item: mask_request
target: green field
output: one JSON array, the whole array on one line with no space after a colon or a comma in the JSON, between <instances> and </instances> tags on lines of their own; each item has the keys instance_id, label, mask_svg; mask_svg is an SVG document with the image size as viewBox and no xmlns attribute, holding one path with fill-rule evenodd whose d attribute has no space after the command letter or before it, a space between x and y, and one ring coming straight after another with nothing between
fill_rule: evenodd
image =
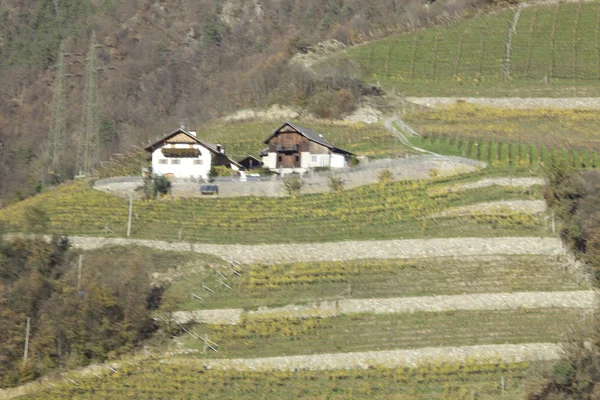
<instances>
[{"instance_id":1,"label":"green field","mask_svg":"<svg viewBox=\"0 0 600 400\"><path fill-rule=\"evenodd\" d=\"M523 343L556 343L564 340L568 327L579 324L582 315L581 310L555 309L531 309L533 310L421 312L411 314L369 314L365 313L327 318L309 317L301 319L269 316L245 316L238 325L199 325L191 331L203 337L207 336L219 345L217 354L211 351L199 356L211 358L244 358L369 351L392 349L410 349L435 346L462 346L486 344ZM203 341L187 335L181 337L186 348L203 350Z\"/></svg>"},{"instance_id":2,"label":"green field","mask_svg":"<svg viewBox=\"0 0 600 400\"><path fill-rule=\"evenodd\" d=\"M165 295L169 302L176 303L178 310L233 308L255 308L263 306L275 307L290 304L301 304L343 298L375 298L470 294L475 293L534 291L580 290L587 287L587 283L581 283L573 273L565 270L561 261L551 257L527 256L495 256L491 257L477 257L400 260L360 260L344 262L322 262L270 265L243 266L241 277L237 276L224 265L219 270L227 277L231 290L223 288L213 293L203 292L204 303L190 298L190 294L200 291L203 283L214 289L220 287L219 277L214 269L199 268L194 265L176 270L176 274L186 276L175 281L169 286Z\"/></svg>"},{"instance_id":3,"label":"green field","mask_svg":"<svg viewBox=\"0 0 600 400\"><path fill-rule=\"evenodd\" d=\"M518 143L534 146L540 151L551 149L570 149L581 153L583 157L592 157L587 166L593 161L595 166L600 165L600 115L596 110L528 109L507 109L456 103L452 106L423 109L416 107L408 111L402 118L420 134L431 142L436 138L446 138L455 142L455 149L447 148L450 154L470 156L462 149L458 148L460 140L466 140L502 143Z\"/></svg>"},{"instance_id":4,"label":"green field","mask_svg":"<svg viewBox=\"0 0 600 400\"><path fill-rule=\"evenodd\" d=\"M416 146L429 151L440 154L471 158L485 162L491 170L498 172L505 171L509 174L527 171L539 171L542 165L548 160L551 155L567 159L574 168L581 169L594 169L600 167L600 153L594 148L565 145L561 147L551 147L534 142L502 140L491 140L482 138L441 135L426 135L418 137L412 137L408 140Z\"/></svg>"},{"instance_id":5,"label":"green field","mask_svg":"<svg viewBox=\"0 0 600 400\"><path fill-rule=\"evenodd\" d=\"M446 400L473 398L500 398L514 400L523 398L524 391L523 382L531 379L547 366L523 363L474 365L445 364L410 368L384 368L354 369L335 371L260 372L247 371L241 372L212 370L203 367L198 361L189 359L175 359L171 360L151 359L138 364L128 365L111 375L83 378L74 375L70 378L75 384L68 381L58 382L34 395L24 396L23 399L61 400L66 399L197 399L329 399L382 399L415 400L424 398ZM501 380L505 383L502 389Z\"/></svg>"},{"instance_id":6,"label":"green field","mask_svg":"<svg viewBox=\"0 0 600 400\"><path fill-rule=\"evenodd\" d=\"M475 216L431 218L431 214L453 207L487 201L517 199L539 199L541 195L538 189L526 190L512 187L493 187L454 193L444 189L451 185L479 178L484 175L476 174L462 177L368 185L346 191L278 198L263 198L259 197L166 199L155 201L135 201L133 209L132 238L191 241L209 243L274 243L429 237L472 236L547 235L548 231L541 220L534 215L506 213ZM126 235L129 201L91 189L80 183L63 186L0 210L0 224L6 232L22 232L42 229L49 233L73 235L122 236ZM44 210L47 220L32 212L32 207Z\"/></svg>"},{"instance_id":7,"label":"green field","mask_svg":"<svg viewBox=\"0 0 600 400\"><path fill-rule=\"evenodd\" d=\"M556 97L591 96L600 94L600 51L598 46L600 2L582 2L527 7L523 8L512 39L509 66L505 63L507 42L516 12L515 8L480 17L399 35L353 47L348 50L349 56L361 65L365 78L371 81L378 81L387 88L406 95L470 95L487 97L504 96Z\"/></svg>"}]
</instances>

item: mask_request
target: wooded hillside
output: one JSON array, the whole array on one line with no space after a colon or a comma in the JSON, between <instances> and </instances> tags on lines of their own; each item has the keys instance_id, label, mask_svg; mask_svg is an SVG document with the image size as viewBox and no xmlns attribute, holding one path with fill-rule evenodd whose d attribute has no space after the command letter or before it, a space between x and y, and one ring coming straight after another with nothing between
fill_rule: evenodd
<instances>
[{"instance_id":1,"label":"wooded hillside","mask_svg":"<svg viewBox=\"0 0 600 400\"><path fill-rule=\"evenodd\" d=\"M0 177L0 204L7 199L18 200L40 189L41 184L74 176L77 141L76 133L80 131L85 75L84 65L92 31L95 31L98 75L98 99L95 117L99 132L98 161L159 135L181 122L193 127L242 107L263 105L274 102L300 104L319 108L332 106L336 112L345 109L339 103L352 105L361 93L351 68L343 67L322 77L297 64L288 64L290 57L323 40L335 39L347 44L356 43L372 35L385 36L389 30L437 23L460 15L468 16L493 3L489 0L463 0L451 3L425 2L418 0L337 0L333 1L257 0L252 1L230 0L38 0L32 1L0 0ZM65 44L65 135L62 161L56 173L49 177L43 155L48 146L48 130L52 123L52 103L58 53L63 39Z\"/></svg>"}]
</instances>

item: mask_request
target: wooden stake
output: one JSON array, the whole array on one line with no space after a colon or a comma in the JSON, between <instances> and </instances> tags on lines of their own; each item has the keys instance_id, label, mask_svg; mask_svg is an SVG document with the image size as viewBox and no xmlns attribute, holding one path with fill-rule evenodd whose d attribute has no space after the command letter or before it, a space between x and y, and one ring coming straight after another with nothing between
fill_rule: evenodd
<instances>
[{"instance_id":1,"label":"wooden stake","mask_svg":"<svg viewBox=\"0 0 600 400\"><path fill-rule=\"evenodd\" d=\"M24 351L23 361L26 362L28 357L29 336L30 334L30 317L27 317L26 330L25 344Z\"/></svg>"},{"instance_id":2,"label":"wooden stake","mask_svg":"<svg viewBox=\"0 0 600 400\"><path fill-rule=\"evenodd\" d=\"M192 293L191 292L191 296L199 300L204 301L204 299Z\"/></svg>"},{"instance_id":3,"label":"wooden stake","mask_svg":"<svg viewBox=\"0 0 600 400\"><path fill-rule=\"evenodd\" d=\"M217 274L221 276L220 277L224 279L224 280L228 280L220 271L216 270Z\"/></svg>"},{"instance_id":4,"label":"wooden stake","mask_svg":"<svg viewBox=\"0 0 600 400\"><path fill-rule=\"evenodd\" d=\"M130 237L131 233L132 212L133 204L133 194L130 194L129 213L128 218L127 237Z\"/></svg>"},{"instance_id":5,"label":"wooden stake","mask_svg":"<svg viewBox=\"0 0 600 400\"><path fill-rule=\"evenodd\" d=\"M77 292L79 293L80 291L80 287L82 271L82 268L83 254L79 254L78 267L77 286Z\"/></svg>"}]
</instances>

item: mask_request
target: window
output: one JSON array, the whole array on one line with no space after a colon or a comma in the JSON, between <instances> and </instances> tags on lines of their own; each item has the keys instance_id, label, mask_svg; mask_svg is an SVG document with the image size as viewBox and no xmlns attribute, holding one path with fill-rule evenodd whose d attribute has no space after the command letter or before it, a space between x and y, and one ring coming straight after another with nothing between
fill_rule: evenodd
<instances>
[{"instance_id":1,"label":"window","mask_svg":"<svg viewBox=\"0 0 600 400\"><path fill-rule=\"evenodd\" d=\"M282 160L282 156L279 156L278 159L279 162L283 161Z\"/></svg>"},{"instance_id":2,"label":"window","mask_svg":"<svg viewBox=\"0 0 600 400\"><path fill-rule=\"evenodd\" d=\"M180 160L178 159L172 159L171 162L171 164L178 165L180 164Z\"/></svg>"},{"instance_id":3,"label":"window","mask_svg":"<svg viewBox=\"0 0 600 400\"><path fill-rule=\"evenodd\" d=\"M195 165L203 165L203 160L199 159L195 159L193 163Z\"/></svg>"},{"instance_id":4,"label":"window","mask_svg":"<svg viewBox=\"0 0 600 400\"><path fill-rule=\"evenodd\" d=\"M166 159L160 159L159 162L159 164L164 164L162 165L167 164L168 164L168 160Z\"/></svg>"},{"instance_id":5,"label":"window","mask_svg":"<svg viewBox=\"0 0 600 400\"><path fill-rule=\"evenodd\" d=\"M316 155L312 155L312 159L311 157L312 162L317 162L317 157Z\"/></svg>"},{"instance_id":6,"label":"window","mask_svg":"<svg viewBox=\"0 0 600 400\"><path fill-rule=\"evenodd\" d=\"M295 158L296 162L299 162L299 155L296 155Z\"/></svg>"}]
</instances>

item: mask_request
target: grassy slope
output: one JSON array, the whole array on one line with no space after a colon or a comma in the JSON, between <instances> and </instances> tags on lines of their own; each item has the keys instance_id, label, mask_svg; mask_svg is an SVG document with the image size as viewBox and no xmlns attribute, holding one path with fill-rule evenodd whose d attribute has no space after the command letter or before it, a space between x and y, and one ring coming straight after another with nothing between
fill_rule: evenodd
<instances>
[{"instance_id":1,"label":"grassy slope","mask_svg":"<svg viewBox=\"0 0 600 400\"><path fill-rule=\"evenodd\" d=\"M256 265L244 267L242 277L236 276L226 268L221 269L233 290L220 288L219 277L213 269L200 271L195 268L187 268L179 272L184 274L169 287L165 296L181 310L232 308L256 308L262 306L279 306L337 299L341 296L355 298L372 298L403 297L503 292L577 290L586 288L586 284L580 285L573 274L564 270L560 262L548 257L527 256L482 257L478 258L450 258L403 260L360 260L349 262L300 263L287 265ZM203 292L204 302L189 298L190 294L200 290L203 283L215 289L215 293Z\"/></svg>"},{"instance_id":2,"label":"grassy slope","mask_svg":"<svg viewBox=\"0 0 600 400\"><path fill-rule=\"evenodd\" d=\"M259 372L247 371L243 372L208 370L194 360L185 359L166 362L162 360L147 360L142 363L130 365L109 376L81 378L72 376L79 384L75 385L67 381L57 382L52 390L24 397L28 399L60 400L65 399L174 399L285 399L403 399L464 399L467 395L477 398L500 398L514 400L523 398L523 382L536 375L535 370L546 369L545 365L530 365L526 363L485 365L443 365L415 368L352 370L337 371ZM502 378L506 384L503 391L499 384Z\"/></svg>"},{"instance_id":3,"label":"grassy slope","mask_svg":"<svg viewBox=\"0 0 600 400\"><path fill-rule=\"evenodd\" d=\"M519 188L490 188L470 190L463 193L449 193L445 188L457 182L472 180L475 176L419 182L396 182L385 185L375 184L341 192L281 198L243 197L239 198L181 199L135 202L132 236L138 238L176 240L181 236L182 240L213 243L263 243L304 242L425 237L469 236L542 235L548 234L538 219L524 215L469 217L453 217L430 219L429 215L453 206L505 199L540 199L538 191L524 191ZM80 183L64 186L0 210L0 223L9 231L24 231L30 224L27 211L30 206L42 207L49 217L48 230L51 234L124 236L127 223L128 201L86 187Z\"/></svg>"},{"instance_id":4,"label":"grassy slope","mask_svg":"<svg viewBox=\"0 0 600 400\"><path fill-rule=\"evenodd\" d=\"M581 310L549 309L532 310L486 311L458 311L434 313L418 312L411 314L357 314L330 318L280 319L249 317L237 325L223 325L199 326L194 329L195 333L208 336L219 345L219 353L209 352L202 357L217 358L245 358L327 353L370 351L390 349L489 344L548 342L559 342L564 339L567 327L578 324L581 318ZM203 349L203 341L185 335L182 339L187 348Z\"/></svg>"},{"instance_id":5,"label":"grassy slope","mask_svg":"<svg viewBox=\"0 0 600 400\"><path fill-rule=\"evenodd\" d=\"M322 134L331 142L339 147L360 155L375 157L406 154L406 149L399 145L394 135L378 124L372 124L313 121L297 121L301 125L306 126ZM229 154L240 160L248 154L256 155L267 146L263 143L274 130L278 128L281 122L267 121L246 121L240 122L216 123L204 127L198 132L198 136L206 139L214 143L221 143Z\"/></svg>"},{"instance_id":6,"label":"grassy slope","mask_svg":"<svg viewBox=\"0 0 600 400\"><path fill-rule=\"evenodd\" d=\"M467 104L457 104L449 107L425 109L414 108L404 115L403 119L423 136L443 136L469 138L511 142L531 143L539 146L543 145L555 148L567 147L586 148L597 153L600 146L600 136L598 130L600 123L600 114L595 110L574 110L540 109L525 110L484 107Z\"/></svg>"},{"instance_id":7,"label":"grassy slope","mask_svg":"<svg viewBox=\"0 0 600 400\"><path fill-rule=\"evenodd\" d=\"M507 38L515 13L514 9L452 24L401 35L354 47L349 50L349 55L361 65L367 79L379 82L386 87L407 95L445 95L449 96L468 95L488 97L503 96L529 96L533 97L554 96L594 96L600 94L599 70L597 66L600 55L597 45L599 3L564 3L524 8L512 42L510 80L504 80L504 60Z\"/></svg>"}]
</instances>

